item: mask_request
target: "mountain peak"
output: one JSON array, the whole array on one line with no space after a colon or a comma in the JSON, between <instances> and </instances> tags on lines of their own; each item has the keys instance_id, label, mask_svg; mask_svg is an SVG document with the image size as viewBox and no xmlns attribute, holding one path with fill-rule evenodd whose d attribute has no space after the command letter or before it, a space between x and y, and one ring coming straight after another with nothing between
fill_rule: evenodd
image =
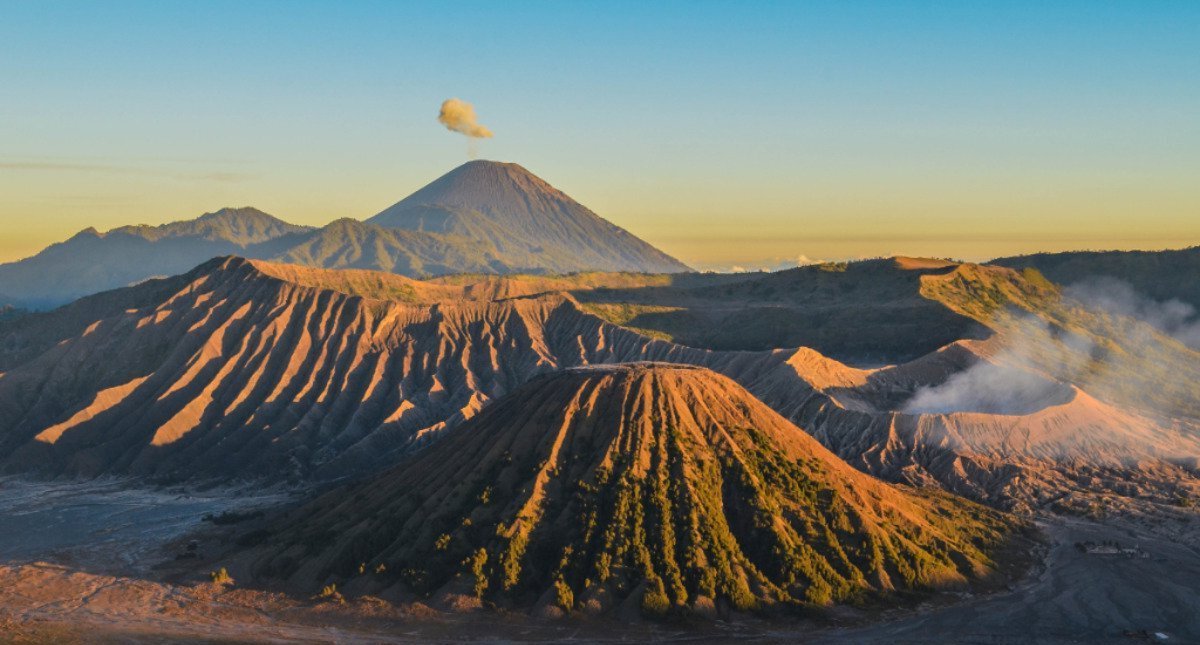
<instances>
[{"instance_id":1,"label":"mountain peak","mask_svg":"<svg viewBox=\"0 0 1200 645\"><path fill-rule=\"evenodd\" d=\"M400 202L397 206L403 205L414 206L421 205L464 206L497 216L513 213L538 204L530 204L530 199L535 202L558 201L576 204L571 198L519 164L487 160L473 160L456 167Z\"/></svg>"},{"instance_id":2,"label":"mountain peak","mask_svg":"<svg viewBox=\"0 0 1200 645\"><path fill-rule=\"evenodd\" d=\"M367 221L383 227L443 233L465 237L494 246L501 261L507 266L540 268L561 273L594 270L662 273L687 271L688 267L621 228L607 221L519 164L476 159L459 166Z\"/></svg>"},{"instance_id":3,"label":"mountain peak","mask_svg":"<svg viewBox=\"0 0 1200 645\"><path fill-rule=\"evenodd\" d=\"M282 221L252 206L245 206L241 207L224 207L216 211L205 213L198 217L195 221L204 221L216 219L264 219L276 221Z\"/></svg>"}]
</instances>

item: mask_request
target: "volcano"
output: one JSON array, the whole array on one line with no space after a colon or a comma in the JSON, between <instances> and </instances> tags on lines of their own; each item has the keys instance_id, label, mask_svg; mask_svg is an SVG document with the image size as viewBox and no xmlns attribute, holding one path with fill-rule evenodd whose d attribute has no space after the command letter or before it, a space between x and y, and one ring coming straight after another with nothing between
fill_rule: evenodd
<instances>
[{"instance_id":1,"label":"volcano","mask_svg":"<svg viewBox=\"0 0 1200 645\"><path fill-rule=\"evenodd\" d=\"M662 273L689 271L688 267L619 227L613 225L516 164L476 161L459 167L366 222L343 218L319 228L293 225L253 208L228 208L193 219L156 226L125 226L103 233L90 228L31 257L0 265L0 304L47 310L87 295L135 284L150 278L180 274L212 258L229 255L323 268L379 270L419 278L458 274L568 273L593 270Z\"/></svg>"},{"instance_id":2,"label":"volcano","mask_svg":"<svg viewBox=\"0 0 1200 645\"><path fill-rule=\"evenodd\" d=\"M744 609L841 602L896 590L956 585L994 573L992 553L1016 526L1002 514L945 494L896 488L855 470L729 379L704 368L656 363L632 363L569 369L536 378L451 431L435 445L376 478L332 492L291 514L252 559L259 575L306 586L334 583L357 585L377 594L395 587L426 596L472 596L515 609L603 611L636 602L649 615L699 607Z\"/></svg>"},{"instance_id":3,"label":"volcano","mask_svg":"<svg viewBox=\"0 0 1200 645\"><path fill-rule=\"evenodd\" d=\"M478 160L460 166L367 221L378 226L460 236L492 245L499 260L511 267L526 267L562 273L590 269L594 270L663 273L689 271L688 267L621 228L603 219L564 193L517 164Z\"/></svg>"}]
</instances>

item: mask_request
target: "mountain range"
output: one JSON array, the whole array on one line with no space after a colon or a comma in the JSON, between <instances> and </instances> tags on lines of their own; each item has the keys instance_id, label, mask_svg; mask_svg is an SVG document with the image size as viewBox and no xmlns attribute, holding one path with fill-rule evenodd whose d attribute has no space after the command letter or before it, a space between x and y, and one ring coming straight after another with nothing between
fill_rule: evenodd
<instances>
[{"instance_id":1,"label":"mountain range","mask_svg":"<svg viewBox=\"0 0 1200 645\"><path fill-rule=\"evenodd\" d=\"M90 228L27 259L0 265L0 292L8 305L39 309L52 308L86 295L133 284L149 278L176 275L214 257L234 255L328 268L366 268L419 277L461 273L562 273L588 270L650 272L685 272L688 267L602 218L518 165L475 160L457 168L366 222L342 218L320 228L292 225L253 208L226 208L194 219L157 226L125 226L103 233Z\"/></svg>"},{"instance_id":2,"label":"mountain range","mask_svg":"<svg viewBox=\"0 0 1200 645\"><path fill-rule=\"evenodd\" d=\"M828 273L848 282L833 289L846 295L833 319L888 317L898 329L914 329L931 318L928 309L893 304L923 298L947 320L970 319L944 345L910 361L878 367L853 368L810 347L737 351L691 347L631 329L588 310L588 294L712 281L708 294L725 294L742 304L753 293L772 302L779 292L779 274L741 276L746 282L730 284L728 276L603 274L457 277L424 281L366 270L330 270L223 257L183 274L85 298L52 312L28 314L0 323L0 464L5 470L75 476L138 475L162 480L229 479L311 482L370 473L437 442L440 436L538 376L568 367L649 360L706 367L728 377L857 468L890 481L938 485L975 499L1007 507L1037 505L1052 497L1142 482L1144 495L1171 496L1197 451L1200 368L1194 352L1137 321L1090 312L1064 300L1057 287L1033 274L998 267L898 259ZM1128 474L1096 481L1096 471Z\"/></svg>"},{"instance_id":3,"label":"mountain range","mask_svg":"<svg viewBox=\"0 0 1200 645\"><path fill-rule=\"evenodd\" d=\"M493 608L551 616L577 612L652 617L787 612L840 603L866 607L937 589L970 590L1004 581L1031 525L1023 518L1046 513L1102 514L1136 506L1176 507L1200 493L1200 335L1194 334L1196 251L1038 255L975 264L942 259L895 257L746 274L697 273L603 219L518 165L480 161L463 165L366 221L341 219L319 228L292 225L251 208L226 209L186 222L82 232L26 260L0 266L0 472L54 478L135 478L154 483L284 485L307 496L227 533L219 558L242 582L338 598L338 591L453 609Z\"/></svg>"}]
</instances>

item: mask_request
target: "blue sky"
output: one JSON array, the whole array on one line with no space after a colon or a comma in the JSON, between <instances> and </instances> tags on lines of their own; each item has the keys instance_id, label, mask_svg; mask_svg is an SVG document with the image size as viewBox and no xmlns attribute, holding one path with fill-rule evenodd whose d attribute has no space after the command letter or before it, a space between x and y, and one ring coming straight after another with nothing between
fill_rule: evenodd
<instances>
[{"instance_id":1,"label":"blue sky","mask_svg":"<svg viewBox=\"0 0 1200 645\"><path fill-rule=\"evenodd\" d=\"M1200 241L1200 2L1026 2L730 3L0 2L0 215L8 232L0 245L0 260L18 258L82 228L189 218L228 205L254 205L293 222L320 224L342 216L366 218L467 158L466 142L434 121L441 100L454 96L471 102L496 138L479 143L479 156L521 163L603 215L698 266L765 265L806 257L850 257L900 252L976 258L1038 249L1183 246Z\"/></svg>"}]
</instances>

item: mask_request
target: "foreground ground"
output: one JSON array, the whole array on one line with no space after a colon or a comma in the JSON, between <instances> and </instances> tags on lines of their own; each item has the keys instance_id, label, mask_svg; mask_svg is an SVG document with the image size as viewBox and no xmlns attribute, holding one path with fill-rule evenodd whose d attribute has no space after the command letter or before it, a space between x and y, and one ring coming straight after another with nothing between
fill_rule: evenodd
<instances>
[{"instance_id":1,"label":"foreground ground","mask_svg":"<svg viewBox=\"0 0 1200 645\"><path fill-rule=\"evenodd\" d=\"M705 621L682 624L621 624L604 619L541 621L513 615L447 613L421 605L397 606L361 599L342 604L202 583L170 583L154 565L173 558L183 535L199 529L203 548L202 514L280 501L280 495L247 496L243 491L161 493L133 490L114 484L38 484L5 480L0 487L0 637L3 642L302 642L377 643L571 640L576 642L713 641L848 643L1059 643L1200 642L1200 612L1194 611L1200 592L1200 517L1095 519L1051 518L1042 523L1051 543L1043 563L1010 590L982 597L939 597L917 608L871 616L839 611L826 623L765 623L750 618L733 624ZM1146 558L1083 553L1074 543L1112 541L1147 552Z\"/></svg>"}]
</instances>

